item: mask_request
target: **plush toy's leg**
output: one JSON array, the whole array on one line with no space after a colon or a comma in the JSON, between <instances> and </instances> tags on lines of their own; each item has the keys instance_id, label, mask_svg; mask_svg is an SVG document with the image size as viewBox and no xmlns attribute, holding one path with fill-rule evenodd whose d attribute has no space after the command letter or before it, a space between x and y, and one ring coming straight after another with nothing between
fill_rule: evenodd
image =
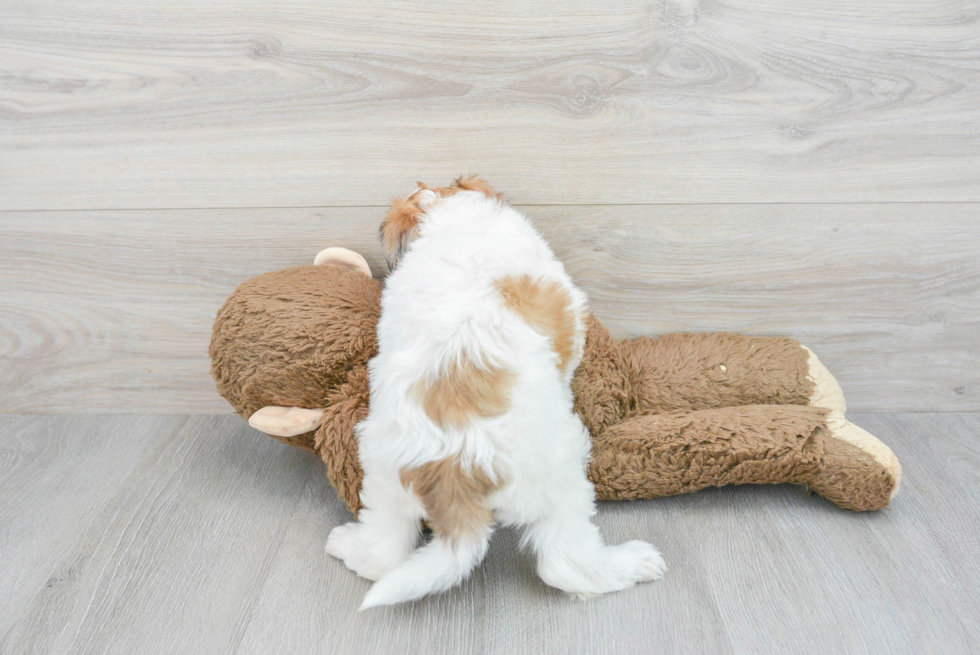
<instances>
[{"instance_id":1,"label":"plush toy's leg","mask_svg":"<svg viewBox=\"0 0 980 655\"><path fill-rule=\"evenodd\" d=\"M831 411L827 416L827 429L833 440L827 442L823 464L818 477L810 479L810 483L818 493L832 499L836 497L850 497L850 490L855 481L856 471L869 469L855 461L855 452L864 461L869 455L874 461L873 465L869 462L865 462L867 466L883 468L893 484L889 492L889 500L898 493L902 475L902 470L898 459L888 446L860 427L848 421L841 412ZM862 507L850 507L855 510Z\"/></svg>"},{"instance_id":2,"label":"plush toy's leg","mask_svg":"<svg viewBox=\"0 0 980 655\"><path fill-rule=\"evenodd\" d=\"M902 469L893 453L881 441L845 420L841 414L816 407L759 405L707 410L670 412L628 419L610 427L594 440L590 473L600 499L637 499L661 497L695 491L706 487L748 483L761 484L789 483L803 484L842 507L855 510L875 510L886 506L898 489Z\"/></svg>"},{"instance_id":3,"label":"plush toy's leg","mask_svg":"<svg viewBox=\"0 0 980 655\"><path fill-rule=\"evenodd\" d=\"M640 412L647 410L700 409L759 404L784 404L813 405L842 412L846 411L843 394L837 382L812 351L793 339L782 337L762 337L718 333L714 334L668 334L655 339L643 337L622 345L633 376Z\"/></svg>"}]
</instances>

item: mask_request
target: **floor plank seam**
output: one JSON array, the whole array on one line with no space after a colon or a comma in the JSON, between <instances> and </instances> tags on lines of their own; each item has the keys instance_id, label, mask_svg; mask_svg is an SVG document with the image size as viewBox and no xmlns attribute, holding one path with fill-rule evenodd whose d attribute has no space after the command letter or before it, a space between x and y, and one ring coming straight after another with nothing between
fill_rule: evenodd
<instances>
[{"instance_id":1,"label":"floor plank seam","mask_svg":"<svg viewBox=\"0 0 980 655\"><path fill-rule=\"evenodd\" d=\"M714 202L671 202L625 203L604 202L600 203L511 203L516 208L580 207L650 207L695 206L700 207L723 206L758 206L781 205L799 206L874 205L878 206L899 205L971 205L980 203L980 197L975 200L954 200L864 201L762 201ZM260 210L321 209L387 209L389 204L338 204L334 205L257 205L235 206L219 205L211 206L151 207L106 207L84 208L40 208L22 209L0 208L0 213L35 213L56 212L60 213L79 212L134 212L157 211L161 212L182 211Z\"/></svg>"}]
</instances>

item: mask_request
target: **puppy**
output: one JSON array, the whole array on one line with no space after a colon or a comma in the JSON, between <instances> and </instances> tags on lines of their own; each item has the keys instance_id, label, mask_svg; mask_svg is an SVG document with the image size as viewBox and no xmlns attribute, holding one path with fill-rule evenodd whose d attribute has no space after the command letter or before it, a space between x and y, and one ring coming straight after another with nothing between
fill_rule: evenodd
<instances>
[{"instance_id":1,"label":"puppy","mask_svg":"<svg viewBox=\"0 0 980 655\"><path fill-rule=\"evenodd\" d=\"M583 598L660 578L667 568L656 548L640 540L607 547L591 518L595 513L594 489L586 475L591 437L574 411L570 380L583 354L587 300L530 222L479 178L457 179L450 188L428 188L423 184L406 199L394 201L380 232L391 273L384 286L378 332L379 354L369 364L371 401L369 416L356 427L363 477L361 521L332 529L325 550L361 576L375 581L360 609L408 601L450 589L464 579L485 556L495 523L523 527L523 544L536 552L538 574L547 584ZM416 550L423 518L432 530L432 541Z\"/></svg>"}]
</instances>

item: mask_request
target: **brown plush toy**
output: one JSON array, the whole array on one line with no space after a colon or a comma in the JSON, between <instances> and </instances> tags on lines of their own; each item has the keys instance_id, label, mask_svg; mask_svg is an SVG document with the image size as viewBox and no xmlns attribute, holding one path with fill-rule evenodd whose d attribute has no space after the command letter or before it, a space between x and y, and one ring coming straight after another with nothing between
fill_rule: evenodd
<instances>
[{"instance_id":1,"label":"brown plush toy","mask_svg":"<svg viewBox=\"0 0 980 655\"><path fill-rule=\"evenodd\" d=\"M888 446L844 418L845 404L839 385L811 351L792 339L721 334L675 334L617 342L594 316L589 322L585 354L573 380L576 409L594 438L589 472L599 499L612 500L655 498L731 484L802 484L842 507L854 510L875 510L886 506L898 490L902 467ZM381 286L362 257L348 250L333 248L319 253L314 264L265 274L243 283L218 312L210 348L212 371L219 391L252 426L282 441L317 453L325 461L329 478L353 513L359 509L360 469L353 426L367 415L369 398L367 364L375 352Z\"/></svg>"}]
</instances>

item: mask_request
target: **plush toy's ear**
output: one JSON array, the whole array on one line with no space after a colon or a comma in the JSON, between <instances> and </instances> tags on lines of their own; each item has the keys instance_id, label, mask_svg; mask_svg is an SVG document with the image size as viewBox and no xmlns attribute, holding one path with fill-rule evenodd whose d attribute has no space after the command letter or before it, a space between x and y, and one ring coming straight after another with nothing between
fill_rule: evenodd
<instances>
[{"instance_id":1,"label":"plush toy's ear","mask_svg":"<svg viewBox=\"0 0 980 655\"><path fill-rule=\"evenodd\" d=\"M255 411L248 420L250 426L266 434L281 437L292 437L313 431L322 423L326 411L322 409L306 409L295 407L268 406Z\"/></svg>"},{"instance_id":2,"label":"plush toy's ear","mask_svg":"<svg viewBox=\"0 0 980 655\"><path fill-rule=\"evenodd\" d=\"M365 258L358 253L345 248L332 247L323 250L318 253L314 260L314 265L334 265L352 269L363 273L369 277L372 277L372 272Z\"/></svg>"}]
</instances>

